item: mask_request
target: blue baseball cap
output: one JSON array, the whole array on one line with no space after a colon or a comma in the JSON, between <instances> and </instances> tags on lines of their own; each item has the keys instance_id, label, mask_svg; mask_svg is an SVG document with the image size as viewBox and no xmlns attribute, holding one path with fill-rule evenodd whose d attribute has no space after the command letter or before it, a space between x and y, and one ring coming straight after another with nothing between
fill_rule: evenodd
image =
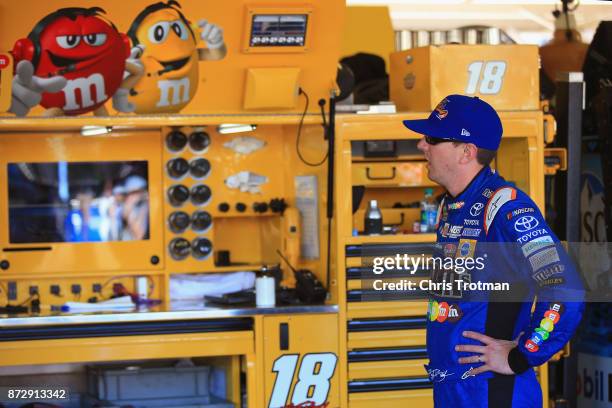
<instances>
[{"instance_id":1,"label":"blue baseball cap","mask_svg":"<svg viewBox=\"0 0 612 408\"><path fill-rule=\"evenodd\" d=\"M497 150L500 144L503 131L502 123L497 113L492 106L477 97L470 97L462 95L449 95L438 104L427 119L415 120L404 120L403 124L410 130L427 136L474 144L478 147L490 150Z\"/></svg>"}]
</instances>

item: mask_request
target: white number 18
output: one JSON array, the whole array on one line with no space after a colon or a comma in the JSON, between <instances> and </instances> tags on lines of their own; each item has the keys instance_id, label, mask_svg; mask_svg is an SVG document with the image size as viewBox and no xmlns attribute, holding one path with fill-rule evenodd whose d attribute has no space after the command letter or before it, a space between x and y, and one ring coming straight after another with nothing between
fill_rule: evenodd
<instances>
[{"instance_id":1,"label":"white number 18","mask_svg":"<svg viewBox=\"0 0 612 408\"><path fill-rule=\"evenodd\" d=\"M304 355L298 373L298 380L295 386L291 400L292 404L297 405L310 401L316 406L323 406L327 399L331 386L330 381L334 374L337 361L337 356L332 353L312 353ZM298 363L299 356L295 354L288 354L280 357L275 361L272 369L277 375L268 407L273 408L285 407L290 391L293 379Z\"/></svg>"},{"instance_id":2,"label":"white number 18","mask_svg":"<svg viewBox=\"0 0 612 408\"><path fill-rule=\"evenodd\" d=\"M503 77L507 66L505 61L490 61L486 62L476 61L471 63L468 67L469 78L465 93L468 94L475 94L478 87L478 92L481 94L496 94L500 92L503 81Z\"/></svg>"}]
</instances>

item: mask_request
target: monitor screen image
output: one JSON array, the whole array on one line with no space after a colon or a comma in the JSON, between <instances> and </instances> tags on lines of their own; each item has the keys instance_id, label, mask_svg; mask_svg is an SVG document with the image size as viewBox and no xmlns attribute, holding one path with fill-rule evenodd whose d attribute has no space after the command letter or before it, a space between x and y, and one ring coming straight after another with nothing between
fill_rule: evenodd
<instances>
[{"instance_id":1,"label":"monitor screen image","mask_svg":"<svg viewBox=\"0 0 612 408\"><path fill-rule=\"evenodd\" d=\"M39 243L127 241L149 239L149 207L148 166L146 161L115 161L101 162L90 162L12 163L8 163L9 239L12 244Z\"/></svg>"}]
</instances>

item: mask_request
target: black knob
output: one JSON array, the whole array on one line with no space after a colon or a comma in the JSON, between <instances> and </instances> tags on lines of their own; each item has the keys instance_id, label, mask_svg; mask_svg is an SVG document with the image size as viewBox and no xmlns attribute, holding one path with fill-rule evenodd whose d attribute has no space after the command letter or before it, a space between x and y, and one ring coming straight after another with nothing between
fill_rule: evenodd
<instances>
[{"instance_id":1,"label":"black knob","mask_svg":"<svg viewBox=\"0 0 612 408\"><path fill-rule=\"evenodd\" d=\"M208 175L211 167L210 163L207 159L201 158L193 160L190 164L190 172L192 177L197 178L202 178Z\"/></svg>"},{"instance_id":2,"label":"black knob","mask_svg":"<svg viewBox=\"0 0 612 408\"><path fill-rule=\"evenodd\" d=\"M197 211L193 213L191 222L192 224L192 230L200 232L206 230L211 226L212 222L212 217L208 212L204 211Z\"/></svg>"},{"instance_id":3,"label":"black knob","mask_svg":"<svg viewBox=\"0 0 612 408\"><path fill-rule=\"evenodd\" d=\"M183 158L176 158L167 162L167 170L170 177L175 178L181 178L189 171L190 167L189 163Z\"/></svg>"},{"instance_id":4,"label":"black knob","mask_svg":"<svg viewBox=\"0 0 612 408\"><path fill-rule=\"evenodd\" d=\"M230 207L231 206L227 203L225 202L218 204L218 209L219 211L224 213L229 211Z\"/></svg>"},{"instance_id":5,"label":"black knob","mask_svg":"<svg viewBox=\"0 0 612 408\"><path fill-rule=\"evenodd\" d=\"M208 257L212 252L212 245L211 241L206 238L197 238L193 240L192 245L193 256L198 259L202 259Z\"/></svg>"},{"instance_id":6,"label":"black knob","mask_svg":"<svg viewBox=\"0 0 612 408\"><path fill-rule=\"evenodd\" d=\"M191 148L195 151L201 151L207 148L210 144L210 138L209 134L203 131L197 131L192 133L189 137L189 144Z\"/></svg>"},{"instance_id":7,"label":"black knob","mask_svg":"<svg viewBox=\"0 0 612 408\"><path fill-rule=\"evenodd\" d=\"M171 256L175 259L180 260L186 258L190 253L191 249L191 245L189 241L183 238L175 238L169 242L169 249Z\"/></svg>"},{"instance_id":8,"label":"black knob","mask_svg":"<svg viewBox=\"0 0 612 408\"><path fill-rule=\"evenodd\" d=\"M238 202L235 207L238 212L242 212L246 211L247 207L244 203Z\"/></svg>"},{"instance_id":9,"label":"black knob","mask_svg":"<svg viewBox=\"0 0 612 408\"><path fill-rule=\"evenodd\" d=\"M253 208L254 212L259 213L264 213L268 211L268 204L265 202L256 202L253 204Z\"/></svg>"},{"instance_id":10,"label":"black knob","mask_svg":"<svg viewBox=\"0 0 612 408\"><path fill-rule=\"evenodd\" d=\"M189 198L189 194L190 194L189 190L186 186L182 185L172 185L168 190L168 197L171 204L175 206L179 206L186 202Z\"/></svg>"},{"instance_id":11,"label":"black knob","mask_svg":"<svg viewBox=\"0 0 612 408\"><path fill-rule=\"evenodd\" d=\"M156 265L158 264L160 260L158 256L154 255L152 256L151 256L150 260L151 264Z\"/></svg>"},{"instance_id":12,"label":"black knob","mask_svg":"<svg viewBox=\"0 0 612 408\"><path fill-rule=\"evenodd\" d=\"M166 137L166 145L169 150L174 152L182 150L186 146L188 139L186 135L182 132L177 130L172 130Z\"/></svg>"},{"instance_id":13,"label":"black knob","mask_svg":"<svg viewBox=\"0 0 612 408\"><path fill-rule=\"evenodd\" d=\"M191 197L193 204L197 205L201 205L206 203L210 199L211 195L211 191L209 187L205 185L197 185L191 188Z\"/></svg>"},{"instance_id":14,"label":"black knob","mask_svg":"<svg viewBox=\"0 0 612 408\"><path fill-rule=\"evenodd\" d=\"M9 261L5 260L1 260L3 261L0 261L0 269L5 270L9 269L10 265Z\"/></svg>"},{"instance_id":15,"label":"black knob","mask_svg":"<svg viewBox=\"0 0 612 408\"><path fill-rule=\"evenodd\" d=\"M283 198L277 199L279 198L275 198L270 201L269 206L273 213L279 213L283 214L285 209L287 208L287 204Z\"/></svg>"},{"instance_id":16,"label":"black knob","mask_svg":"<svg viewBox=\"0 0 612 408\"><path fill-rule=\"evenodd\" d=\"M169 217L169 225L171 230L176 233L179 233L185 230L189 225L191 221L190 216L185 212L181 211L177 211L171 213Z\"/></svg>"}]
</instances>

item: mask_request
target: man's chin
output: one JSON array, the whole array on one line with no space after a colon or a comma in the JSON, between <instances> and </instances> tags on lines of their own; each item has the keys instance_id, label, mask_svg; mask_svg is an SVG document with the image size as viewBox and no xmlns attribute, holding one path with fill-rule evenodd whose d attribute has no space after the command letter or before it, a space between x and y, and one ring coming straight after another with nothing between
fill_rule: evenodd
<instances>
[{"instance_id":1,"label":"man's chin","mask_svg":"<svg viewBox=\"0 0 612 408\"><path fill-rule=\"evenodd\" d=\"M439 180L435 177L435 174L432 174L432 172L428 163L427 170L427 175L428 179L438 184L439 184Z\"/></svg>"}]
</instances>

